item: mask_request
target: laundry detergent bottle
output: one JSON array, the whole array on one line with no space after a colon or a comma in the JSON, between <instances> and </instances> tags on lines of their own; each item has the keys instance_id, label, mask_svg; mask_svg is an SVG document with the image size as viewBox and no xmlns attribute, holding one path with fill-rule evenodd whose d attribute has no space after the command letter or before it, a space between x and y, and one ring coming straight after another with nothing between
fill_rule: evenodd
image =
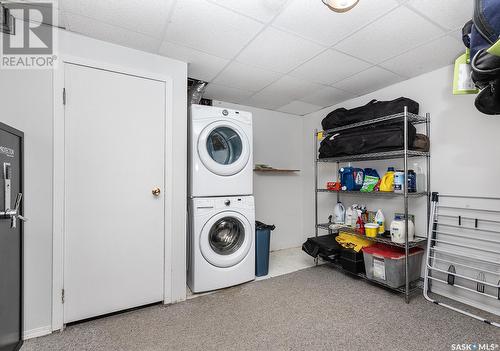
<instances>
[{"instance_id":1,"label":"laundry detergent bottle","mask_svg":"<svg viewBox=\"0 0 500 351\"><path fill-rule=\"evenodd\" d=\"M396 216L392 222L390 227L391 241L395 243L405 244L406 238L406 234L405 221L404 217L400 216ZM408 241L410 242L415 240L415 226L412 220L408 219Z\"/></svg>"},{"instance_id":2,"label":"laundry detergent bottle","mask_svg":"<svg viewBox=\"0 0 500 351\"><path fill-rule=\"evenodd\" d=\"M379 187L379 191L384 192L393 192L394 190L394 178L395 170L393 167L389 167L387 171L383 177L382 176L381 182Z\"/></svg>"},{"instance_id":3,"label":"laundry detergent bottle","mask_svg":"<svg viewBox=\"0 0 500 351\"><path fill-rule=\"evenodd\" d=\"M405 174L403 170L397 170L394 174L394 192L397 193L404 193L405 189L405 179Z\"/></svg>"},{"instance_id":4,"label":"laundry detergent bottle","mask_svg":"<svg viewBox=\"0 0 500 351\"><path fill-rule=\"evenodd\" d=\"M426 177L422 167L417 163L416 164L415 162L414 167L416 174L416 191L419 192L424 192L427 190L426 187Z\"/></svg>"},{"instance_id":5,"label":"laundry detergent bottle","mask_svg":"<svg viewBox=\"0 0 500 351\"><path fill-rule=\"evenodd\" d=\"M381 235L385 233L385 218L381 209L378 209L378 210L375 216L375 224L376 222L379 226L378 230L378 234Z\"/></svg>"},{"instance_id":6,"label":"laundry detergent bottle","mask_svg":"<svg viewBox=\"0 0 500 351\"><path fill-rule=\"evenodd\" d=\"M339 171L339 176L341 183L341 189L344 191L352 191L354 188L354 179L353 168L351 167L341 167Z\"/></svg>"},{"instance_id":7,"label":"laundry detergent bottle","mask_svg":"<svg viewBox=\"0 0 500 351\"><path fill-rule=\"evenodd\" d=\"M357 191L361 190L362 187L364 182L364 176L365 174L364 169L359 168L355 168L353 169L354 181L354 188L353 190Z\"/></svg>"},{"instance_id":8,"label":"laundry detergent bottle","mask_svg":"<svg viewBox=\"0 0 500 351\"><path fill-rule=\"evenodd\" d=\"M346 213L345 208L341 202L339 201L336 205L334 209L334 223L337 224L344 224L345 222L345 215Z\"/></svg>"},{"instance_id":9,"label":"laundry detergent bottle","mask_svg":"<svg viewBox=\"0 0 500 351\"><path fill-rule=\"evenodd\" d=\"M354 213L353 206L349 206L346 211L345 224L348 226L352 226L353 216L355 215Z\"/></svg>"}]
</instances>

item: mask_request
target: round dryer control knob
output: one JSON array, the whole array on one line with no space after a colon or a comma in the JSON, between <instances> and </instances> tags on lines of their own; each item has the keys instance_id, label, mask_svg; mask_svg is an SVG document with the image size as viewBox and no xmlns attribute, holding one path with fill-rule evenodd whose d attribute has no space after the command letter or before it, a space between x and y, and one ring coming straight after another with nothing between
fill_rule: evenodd
<instances>
[{"instance_id":1,"label":"round dryer control knob","mask_svg":"<svg viewBox=\"0 0 500 351\"><path fill-rule=\"evenodd\" d=\"M229 206L231 203L231 201L229 200L225 200L224 204L227 206Z\"/></svg>"}]
</instances>

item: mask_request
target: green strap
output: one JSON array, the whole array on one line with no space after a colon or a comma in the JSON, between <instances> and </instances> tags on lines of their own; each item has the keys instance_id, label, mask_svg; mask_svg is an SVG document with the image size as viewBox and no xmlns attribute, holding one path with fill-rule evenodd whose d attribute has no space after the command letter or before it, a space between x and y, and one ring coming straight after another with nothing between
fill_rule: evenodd
<instances>
[{"instance_id":1,"label":"green strap","mask_svg":"<svg viewBox=\"0 0 500 351\"><path fill-rule=\"evenodd\" d=\"M498 40L495 44L490 47L487 51L489 53L496 56L500 56L500 40Z\"/></svg>"}]
</instances>

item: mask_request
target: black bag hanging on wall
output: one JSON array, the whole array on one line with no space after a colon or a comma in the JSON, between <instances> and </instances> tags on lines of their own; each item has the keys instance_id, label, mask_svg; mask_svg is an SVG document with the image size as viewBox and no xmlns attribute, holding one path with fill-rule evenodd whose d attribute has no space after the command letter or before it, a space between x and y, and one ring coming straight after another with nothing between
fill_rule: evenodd
<instances>
[{"instance_id":1,"label":"black bag hanging on wall","mask_svg":"<svg viewBox=\"0 0 500 351\"><path fill-rule=\"evenodd\" d=\"M362 129L355 129L343 131L333 134L329 134L321 142L319 150L319 158L323 158L349 156L361 154L392 151L397 150L402 150L404 147L404 125L401 123L389 125L377 125ZM409 147L413 147L416 137L416 128L410 124L408 126L408 143Z\"/></svg>"},{"instance_id":2,"label":"black bag hanging on wall","mask_svg":"<svg viewBox=\"0 0 500 351\"><path fill-rule=\"evenodd\" d=\"M491 53L487 50L498 41L500 36L500 2L497 0L475 0L474 13L473 21L469 21L464 27L462 31L464 45L470 49L471 57L472 80L481 91L476 98L475 103L476 108L482 113L490 115L500 115L500 55Z\"/></svg>"},{"instance_id":3,"label":"black bag hanging on wall","mask_svg":"<svg viewBox=\"0 0 500 351\"><path fill-rule=\"evenodd\" d=\"M352 124L371 120L377 118L404 112L405 105L408 109L408 112L415 114L419 114L419 104L413 100L403 97L401 97L391 101L381 101L373 100L363 106L351 109L341 108L335 110L331 112L323 119L322 124L323 130L328 130Z\"/></svg>"}]
</instances>

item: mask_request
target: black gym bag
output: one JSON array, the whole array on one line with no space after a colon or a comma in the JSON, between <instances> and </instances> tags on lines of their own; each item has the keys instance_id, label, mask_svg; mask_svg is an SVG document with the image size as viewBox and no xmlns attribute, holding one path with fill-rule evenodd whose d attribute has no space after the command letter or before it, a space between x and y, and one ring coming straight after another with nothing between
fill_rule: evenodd
<instances>
[{"instance_id":1,"label":"black gym bag","mask_svg":"<svg viewBox=\"0 0 500 351\"><path fill-rule=\"evenodd\" d=\"M490 54L485 50L480 50L474 57L471 63L472 69L472 78L475 84L481 91L476 98L475 103L476 108L482 113L490 115L496 115L500 114L500 57Z\"/></svg>"},{"instance_id":2,"label":"black gym bag","mask_svg":"<svg viewBox=\"0 0 500 351\"><path fill-rule=\"evenodd\" d=\"M481 112L490 115L500 115L500 57L489 53L488 49L497 42L500 36L500 2L497 0L475 0L474 13L473 21L469 21L462 30L463 41L465 46L470 49L471 57L472 80L481 91L476 98L475 103L476 108Z\"/></svg>"},{"instance_id":3,"label":"black gym bag","mask_svg":"<svg viewBox=\"0 0 500 351\"><path fill-rule=\"evenodd\" d=\"M325 260L330 262L334 262L337 258L340 253L341 249L340 245L336 241L334 235L325 235L323 236L313 237L309 238L304 242L302 246L302 250L314 258L320 257Z\"/></svg>"},{"instance_id":4,"label":"black gym bag","mask_svg":"<svg viewBox=\"0 0 500 351\"><path fill-rule=\"evenodd\" d=\"M361 129L353 129L327 135L321 142L319 150L319 158L323 158L349 156L361 154L392 151L404 149L404 123L387 125L376 125ZM416 129L412 124L408 124L408 143L409 147L413 147L416 137Z\"/></svg>"},{"instance_id":5,"label":"black gym bag","mask_svg":"<svg viewBox=\"0 0 500 351\"><path fill-rule=\"evenodd\" d=\"M331 112L323 119L322 124L323 130L328 130L352 124L371 120L377 118L404 112L405 105L408 109L408 112L415 114L419 114L419 104L413 100L403 97L401 97L391 101L381 101L373 100L363 106L351 109L341 108L335 110Z\"/></svg>"}]
</instances>

